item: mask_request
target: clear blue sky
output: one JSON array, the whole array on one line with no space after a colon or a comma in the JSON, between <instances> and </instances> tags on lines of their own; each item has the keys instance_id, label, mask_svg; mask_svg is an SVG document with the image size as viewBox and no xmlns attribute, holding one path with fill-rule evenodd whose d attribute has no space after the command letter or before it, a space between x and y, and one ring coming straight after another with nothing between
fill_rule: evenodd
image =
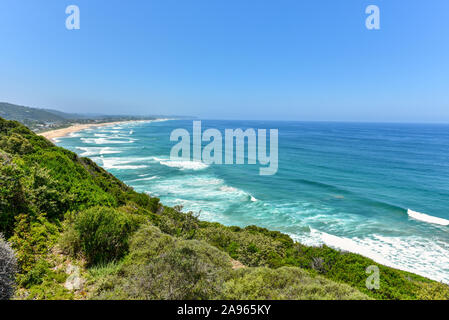
<instances>
[{"instance_id":1,"label":"clear blue sky","mask_svg":"<svg viewBox=\"0 0 449 320\"><path fill-rule=\"evenodd\" d=\"M24 105L53 108L70 112L93 112L123 114L178 114L220 119L347 120L352 121L449 121L449 0L372 0L368 1L354 0L290 0L157 0L106 0L0 0L0 100ZM371 32L365 28L365 7L370 4L379 5L381 14L381 30ZM65 28L65 7L71 4L79 5L81 13L81 30L69 31Z\"/></svg>"}]
</instances>

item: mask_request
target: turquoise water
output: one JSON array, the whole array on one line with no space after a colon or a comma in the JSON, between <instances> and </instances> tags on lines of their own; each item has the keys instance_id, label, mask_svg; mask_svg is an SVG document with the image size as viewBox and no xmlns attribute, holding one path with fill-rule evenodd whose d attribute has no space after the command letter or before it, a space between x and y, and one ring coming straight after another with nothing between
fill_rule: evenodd
<instances>
[{"instance_id":1,"label":"turquoise water","mask_svg":"<svg viewBox=\"0 0 449 320\"><path fill-rule=\"evenodd\" d=\"M171 131L176 128L192 129L192 121L172 120L163 122L141 123L129 123L85 130L60 139L57 144L92 159L138 191L159 197L166 205L183 205L185 210L200 212L201 219L242 226L253 224L288 233L296 240L309 245L323 244L365 255L381 263L449 283L449 226L445 225L449 218L449 125L324 123L249 121L202 121L203 128L218 128L224 135L224 128L271 128L279 130L279 170L275 176L259 176L259 165L206 165L202 163L169 162L170 149L175 143L169 140Z\"/></svg>"}]
</instances>

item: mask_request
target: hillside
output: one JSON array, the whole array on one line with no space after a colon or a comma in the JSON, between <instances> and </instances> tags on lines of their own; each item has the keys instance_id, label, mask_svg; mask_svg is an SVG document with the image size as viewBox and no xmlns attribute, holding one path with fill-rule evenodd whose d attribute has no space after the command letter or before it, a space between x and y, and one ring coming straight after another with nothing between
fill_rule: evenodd
<instances>
[{"instance_id":1,"label":"hillside","mask_svg":"<svg viewBox=\"0 0 449 320\"><path fill-rule=\"evenodd\" d=\"M25 124L35 131L39 131L67 126L74 121L78 121L86 118L80 115L71 114L49 109L39 109L2 102L0 102L0 117L10 120L15 120Z\"/></svg>"},{"instance_id":2,"label":"hillside","mask_svg":"<svg viewBox=\"0 0 449 320\"><path fill-rule=\"evenodd\" d=\"M56 146L19 123L0 119L0 230L14 249L20 271L15 277L17 283L14 298L21 299L369 299L449 299L449 286L419 276L380 265L360 255L338 251L328 247L308 247L295 242L287 235L255 226L231 227L199 220L193 212L183 213L181 207L166 207L157 199L136 192L88 159ZM377 265L380 271L380 288L371 290L366 287L366 267ZM0 250L7 245L0 241Z\"/></svg>"},{"instance_id":3,"label":"hillside","mask_svg":"<svg viewBox=\"0 0 449 320\"><path fill-rule=\"evenodd\" d=\"M46 121L62 121L66 119L60 115L58 115L46 110L33 108L11 104L10 103L0 102L0 114L3 118L11 120L23 121L27 120Z\"/></svg>"}]
</instances>

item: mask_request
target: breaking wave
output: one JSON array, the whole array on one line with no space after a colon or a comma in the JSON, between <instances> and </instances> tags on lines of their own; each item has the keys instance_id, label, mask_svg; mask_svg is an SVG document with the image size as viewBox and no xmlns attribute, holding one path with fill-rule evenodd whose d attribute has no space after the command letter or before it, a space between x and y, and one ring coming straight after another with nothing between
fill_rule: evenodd
<instances>
[{"instance_id":1,"label":"breaking wave","mask_svg":"<svg viewBox=\"0 0 449 320\"><path fill-rule=\"evenodd\" d=\"M407 212L408 216L416 220L417 220L429 223L447 226L449 225L449 220L441 218L418 212L408 209Z\"/></svg>"}]
</instances>

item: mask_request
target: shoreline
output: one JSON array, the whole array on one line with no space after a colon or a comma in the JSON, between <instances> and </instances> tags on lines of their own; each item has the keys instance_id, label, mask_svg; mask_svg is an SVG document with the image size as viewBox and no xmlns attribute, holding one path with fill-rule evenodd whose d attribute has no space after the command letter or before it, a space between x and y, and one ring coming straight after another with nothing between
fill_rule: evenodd
<instances>
[{"instance_id":1,"label":"shoreline","mask_svg":"<svg viewBox=\"0 0 449 320\"><path fill-rule=\"evenodd\" d=\"M405 265L399 264L393 260L383 257L382 252L370 249L372 248L363 245L343 236L338 236L324 232L325 231L314 230L314 232L320 234L320 243L313 243L301 241L300 235L287 232L259 222L257 225L261 227L280 232L289 236L294 241L306 246L317 246L324 245L343 252L350 252L372 260L381 265L398 270L415 274L436 281L448 284L445 280L434 276L419 270L419 268L410 268ZM118 122L95 124L89 124L89 127L96 127L105 126L109 124L114 124L128 122L137 122L135 121L120 121ZM226 222L216 217L214 220L202 219L203 221L216 222L226 225ZM148 122L169 120L171 119L160 119L156 120L140 120L140 122ZM132 187L136 187L132 183L124 182ZM105 168L102 166L106 171L110 172L110 170ZM234 221L228 225L235 225ZM176 204L168 204L170 207ZM312 239L311 234L308 238ZM88 154L86 157L90 157ZM122 181L122 178L118 178Z\"/></svg>"},{"instance_id":2,"label":"shoreline","mask_svg":"<svg viewBox=\"0 0 449 320\"><path fill-rule=\"evenodd\" d=\"M126 120L124 121L119 121L100 123L78 124L74 124L68 127L59 129L51 130L45 132L37 133L37 135L41 136L53 142L58 138L64 137L72 133L78 132L89 128L96 127L101 127L125 123L140 122L146 122L159 121L157 120Z\"/></svg>"}]
</instances>

